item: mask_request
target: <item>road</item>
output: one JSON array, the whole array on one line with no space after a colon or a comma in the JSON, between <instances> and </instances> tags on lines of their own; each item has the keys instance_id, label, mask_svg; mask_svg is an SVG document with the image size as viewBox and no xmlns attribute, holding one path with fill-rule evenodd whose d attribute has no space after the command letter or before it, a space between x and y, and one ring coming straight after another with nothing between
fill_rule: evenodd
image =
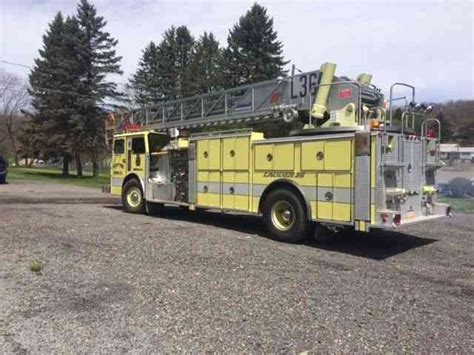
<instances>
[{"instance_id":1,"label":"road","mask_svg":"<svg viewBox=\"0 0 474 355\"><path fill-rule=\"evenodd\" d=\"M473 257L474 215L457 215L450 219L388 233L376 233L368 237L348 233L331 242L290 245L273 241L262 235L259 218L208 212L192 213L171 207L160 217L127 214L117 204L117 200L92 189L50 184L13 183L0 186L0 352L4 353L221 352L237 353L246 352L383 352L472 353L474 349L473 294ZM29 270L33 263L43 265L40 273Z\"/></svg>"}]
</instances>

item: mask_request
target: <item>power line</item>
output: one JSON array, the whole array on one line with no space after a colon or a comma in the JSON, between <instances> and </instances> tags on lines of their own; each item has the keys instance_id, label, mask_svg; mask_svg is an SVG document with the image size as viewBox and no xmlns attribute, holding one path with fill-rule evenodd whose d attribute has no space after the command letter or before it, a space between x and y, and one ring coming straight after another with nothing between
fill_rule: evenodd
<instances>
[{"instance_id":1,"label":"power line","mask_svg":"<svg viewBox=\"0 0 474 355\"><path fill-rule=\"evenodd\" d=\"M12 62L0 59L0 62L5 64L9 64L12 65L26 68L31 69L31 67L27 65L19 63Z\"/></svg>"},{"instance_id":2,"label":"power line","mask_svg":"<svg viewBox=\"0 0 474 355\"><path fill-rule=\"evenodd\" d=\"M71 95L76 96L97 100L98 98L95 96L86 95L77 93L78 92L60 90L56 89L52 89L40 87L36 87L36 89L41 90L48 91L54 93L59 93ZM1 59L0 58L0 63L2 63L21 67L29 69L33 69L32 67L27 65L15 62L8 61ZM37 68L40 72L42 71L46 73L50 72L48 73L56 74L55 72L49 71L42 69ZM104 103L100 103L103 105L110 106L116 106L116 105Z\"/></svg>"}]
</instances>

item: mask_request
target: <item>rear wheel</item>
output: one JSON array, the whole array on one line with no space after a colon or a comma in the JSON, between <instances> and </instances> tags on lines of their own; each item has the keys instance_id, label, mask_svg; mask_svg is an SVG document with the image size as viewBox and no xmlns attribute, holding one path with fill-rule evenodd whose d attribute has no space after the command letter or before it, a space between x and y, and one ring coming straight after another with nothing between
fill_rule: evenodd
<instances>
[{"instance_id":1,"label":"rear wheel","mask_svg":"<svg viewBox=\"0 0 474 355\"><path fill-rule=\"evenodd\" d=\"M125 208L128 212L135 213L145 213L145 203L142 190L140 183L135 178L126 182L123 188L122 193L122 198L123 204Z\"/></svg>"},{"instance_id":2,"label":"rear wheel","mask_svg":"<svg viewBox=\"0 0 474 355\"><path fill-rule=\"evenodd\" d=\"M262 211L263 213L263 220L266 228L274 238L280 241L292 243L300 242L306 238L310 230L311 224L307 217L305 207L301 199L291 191L287 190L277 190L270 192L263 203Z\"/></svg>"},{"instance_id":3,"label":"rear wheel","mask_svg":"<svg viewBox=\"0 0 474 355\"><path fill-rule=\"evenodd\" d=\"M6 180L6 176L4 175L5 176L1 176L0 179L0 184L5 184Z\"/></svg>"}]
</instances>

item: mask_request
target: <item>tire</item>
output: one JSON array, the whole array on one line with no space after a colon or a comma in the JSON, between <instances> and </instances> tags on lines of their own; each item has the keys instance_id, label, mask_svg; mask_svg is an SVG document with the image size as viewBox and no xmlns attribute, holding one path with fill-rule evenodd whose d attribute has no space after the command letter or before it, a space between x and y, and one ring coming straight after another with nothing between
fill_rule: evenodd
<instances>
[{"instance_id":1,"label":"tire","mask_svg":"<svg viewBox=\"0 0 474 355\"><path fill-rule=\"evenodd\" d=\"M6 182L6 176L2 176L1 178L0 176L0 184L5 184Z\"/></svg>"},{"instance_id":2,"label":"tire","mask_svg":"<svg viewBox=\"0 0 474 355\"><path fill-rule=\"evenodd\" d=\"M273 238L279 241L290 243L297 243L306 239L311 228L312 222L308 220L305 207L301 198L289 190L280 189L272 191L265 199L262 206L263 220L266 228Z\"/></svg>"},{"instance_id":3,"label":"tire","mask_svg":"<svg viewBox=\"0 0 474 355\"><path fill-rule=\"evenodd\" d=\"M135 179L130 179L132 180L127 181L123 187L122 192L122 202L126 210L131 213L145 213L145 202L141 185L139 181Z\"/></svg>"}]
</instances>

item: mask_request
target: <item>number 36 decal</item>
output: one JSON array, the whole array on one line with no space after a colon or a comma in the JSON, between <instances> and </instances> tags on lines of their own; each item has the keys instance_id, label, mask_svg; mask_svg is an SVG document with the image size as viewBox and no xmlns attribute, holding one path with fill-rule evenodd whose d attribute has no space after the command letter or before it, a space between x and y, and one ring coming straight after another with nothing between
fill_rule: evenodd
<instances>
[{"instance_id":1,"label":"number 36 decal","mask_svg":"<svg viewBox=\"0 0 474 355\"><path fill-rule=\"evenodd\" d=\"M316 88L319 82L320 72L314 72L305 74L295 76L291 82L291 98L294 99L303 98L311 94L312 97L314 97L316 92Z\"/></svg>"}]
</instances>

